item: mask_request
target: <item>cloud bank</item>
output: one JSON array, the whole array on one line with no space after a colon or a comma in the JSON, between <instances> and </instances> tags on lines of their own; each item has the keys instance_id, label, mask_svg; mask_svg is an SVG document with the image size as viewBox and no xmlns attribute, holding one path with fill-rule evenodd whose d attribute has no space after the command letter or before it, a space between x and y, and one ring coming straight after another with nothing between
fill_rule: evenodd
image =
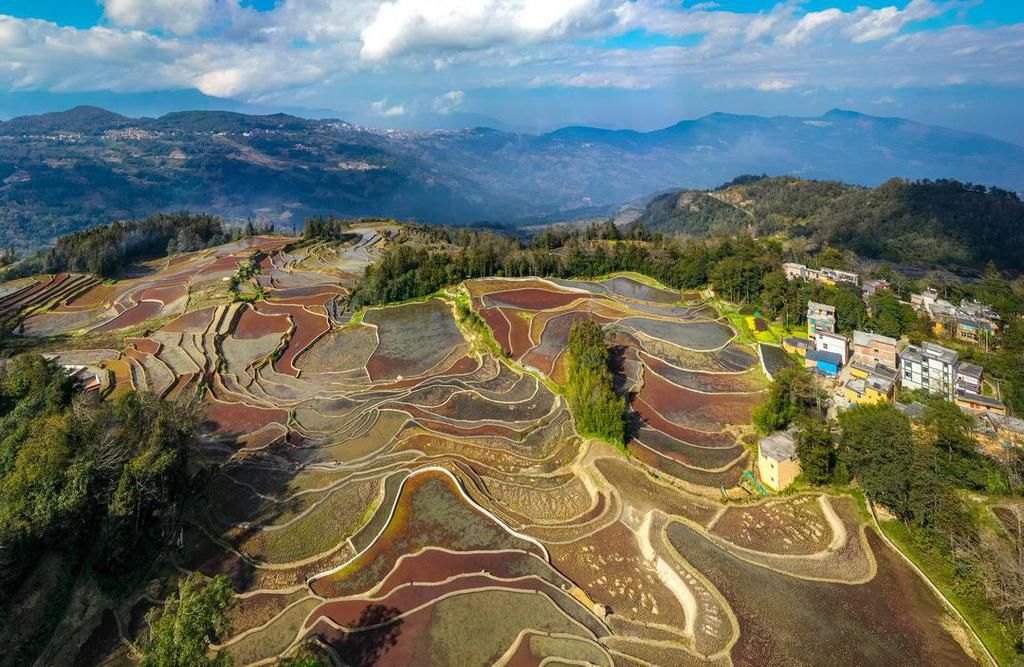
<instances>
[{"instance_id":1,"label":"cloud bank","mask_svg":"<svg viewBox=\"0 0 1024 667\"><path fill-rule=\"evenodd\" d=\"M762 11L741 13L707 3L691 5L669 0L282 0L263 12L239 0L102 0L103 20L91 28L66 27L50 21L0 15L0 90L131 92L195 88L211 96L282 103L292 100L359 98L358 104L388 118L418 110L447 113L466 104L467 91L616 90L631 94L698 95L703 91L744 90L770 94L865 88L937 87L958 84L1024 87L1024 24L973 25L961 20L976 3L969 0L893 0L894 5L877 9L826 7L809 12L800 2L766 0ZM389 100L380 110L372 105Z\"/></svg>"}]
</instances>

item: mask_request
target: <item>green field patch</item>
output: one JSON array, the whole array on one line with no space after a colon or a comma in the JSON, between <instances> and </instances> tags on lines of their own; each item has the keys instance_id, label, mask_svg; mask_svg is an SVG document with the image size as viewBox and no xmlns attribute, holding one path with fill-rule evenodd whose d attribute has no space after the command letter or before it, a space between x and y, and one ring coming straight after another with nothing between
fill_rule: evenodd
<instances>
[{"instance_id":1,"label":"green field patch","mask_svg":"<svg viewBox=\"0 0 1024 667\"><path fill-rule=\"evenodd\" d=\"M327 552L356 532L366 521L370 513L379 501L381 483L377 480L346 482L328 492L300 516L292 518L288 524L231 529L225 537L234 544L238 550L260 561L270 563L287 563L305 559Z\"/></svg>"}]
</instances>

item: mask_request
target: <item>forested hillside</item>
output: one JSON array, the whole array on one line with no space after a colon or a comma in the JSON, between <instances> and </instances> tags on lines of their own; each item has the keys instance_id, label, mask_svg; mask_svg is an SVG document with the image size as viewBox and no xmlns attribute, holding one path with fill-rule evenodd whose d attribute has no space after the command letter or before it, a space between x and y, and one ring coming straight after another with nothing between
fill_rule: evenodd
<instances>
[{"instance_id":1,"label":"forested hillside","mask_svg":"<svg viewBox=\"0 0 1024 667\"><path fill-rule=\"evenodd\" d=\"M65 272L88 273L105 278L118 277L136 261L155 258L177 253L195 251L237 239L243 234L250 235L272 231L272 226L257 227L250 222L243 228L226 228L218 217L203 214L193 215L186 212L173 214L158 214L142 220L131 220L93 227L59 238L52 247L29 256L0 272L0 279L7 280L39 273L60 273Z\"/></svg>"},{"instance_id":2,"label":"forested hillside","mask_svg":"<svg viewBox=\"0 0 1024 667\"><path fill-rule=\"evenodd\" d=\"M946 263L981 266L991 260L1003 269L1024 270L1024 204L1016 193L952 180L918 181L892 179L873 189L827 181L804 180L791 177L763 178L744 177L711 191L675 191L659 196L650 203L640 221L652 229L666 233L692 235L727 234L750 230L759 235L782 233L855 251L862 256L904 262Z\"/></svg>"}]
</instances>

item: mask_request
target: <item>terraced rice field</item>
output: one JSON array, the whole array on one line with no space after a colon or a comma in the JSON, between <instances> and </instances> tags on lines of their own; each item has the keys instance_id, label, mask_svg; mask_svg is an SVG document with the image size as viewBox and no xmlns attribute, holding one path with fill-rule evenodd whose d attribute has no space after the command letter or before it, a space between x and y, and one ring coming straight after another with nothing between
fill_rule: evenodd
<instances>
[{"instance_id":1,"label":"terraced rice field","mask_svg":"<svg viewBox=\"0 0 1024 667\"><path fill-rule=\"evenodd\" d=\"M167 260L149 275L113 285L80 284L81 294L58 293L66 278L49 277L0 289L0 308L24 316L25 336L44 329L89 337L113 335L101 349L56 351L62 362L110 371L116 391L145 388L170 396L200 388L205 398L205 428L200 455L216 468L173 556L177 568L230 576L237 595L229 610L233 630L219 645L238 664L273 664L291 649L315 637L347 664L403 665L960 664L970 659L945 629L943 608L863 524L851 499L807 496L725 505L720 486L737 498L739 477L750 467L750 414L767 385L756 349L734 341L734 332L714 310L695 299L621 275L600 281L471 280L464 288L507 355L499 358L468 341L455 318L454 303L440 299L369 309L357 325L334 308L389 234L375 227L347 247L312 246L284 254L279 238L236 244ZM594 316L612 335L633 420L628 456L577 436L563 398L553 389L564 375L564 349L572 320ZM151 601L140 599L97 620L77 653L80 664L95 664L139 635ZM257 246L266 252L260 279L269 296L255 305L200 299Z\"/></svg>"}]
</instances>

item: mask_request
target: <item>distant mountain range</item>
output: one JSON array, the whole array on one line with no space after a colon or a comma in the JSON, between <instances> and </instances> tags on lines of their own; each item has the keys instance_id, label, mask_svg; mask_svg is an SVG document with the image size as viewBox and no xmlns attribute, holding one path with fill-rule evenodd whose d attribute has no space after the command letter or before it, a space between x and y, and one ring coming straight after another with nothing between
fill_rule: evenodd
<instances>
[{"instance_id":1,"label":"distant mountain range","mask_svg":"<svg viewBox=\"0 0 1024 667\"><path fill-rule=\"evenodd\" d=\"M57 93L46 91L27 91L0 93L0 121L16 117L41 114L56 109L66 109L82 105L98 107L131 117L158 117L178 110L209 111L227 111L252 115L267 115L283 113L307 119L342 118L352 123L370 127L419 130L456 129L487 127L504 131L529 131L528 125L517 126L491 116L454 109L445 112L408 110L399 115L386 115L372 109L339 109L300 107L284 107L209 96L195 89L126 93L115 93L108 91Z\"/></svg>"},{"instance_id":2,"label":"distant mountain range","mask_svg":"<svg viewBox=\"0 0 1024 667\"><path fill-rule=\"evenodd\" d=\"M717 113L650 133L570 126L541 136L482 128L425 132L367 129L339 120L314 120L283 114L260 116L221 111L177 112L154 118L131 118L93 107L79 107L65 112L19 117L0 123L0 245L26 248L38 246L77 228L162 211L186 209L216 213L232 219L256 218L297 226L307 214L386 215L438 223L511 222L609 211L614 205L677 187L709 188L742 173L786 174L875 186L889 178L950 178L1024 190L1024 147L978 135L896 119L835 110L814 118L742 116Z\"/></svg>"}]
</instances>

